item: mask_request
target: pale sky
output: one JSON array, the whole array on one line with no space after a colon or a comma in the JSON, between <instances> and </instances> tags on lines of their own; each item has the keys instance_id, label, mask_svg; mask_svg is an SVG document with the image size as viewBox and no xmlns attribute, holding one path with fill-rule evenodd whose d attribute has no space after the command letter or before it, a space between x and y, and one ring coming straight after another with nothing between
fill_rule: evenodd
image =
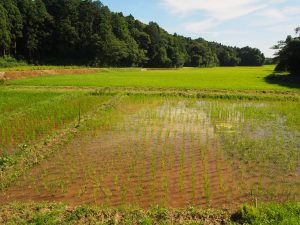
<instances>
[{"instance_id":1,"label":"pale sky","mask_svg":"<svg viewBox=\"0 0 300 225\"><path fill-rule=\"evenodd\" d=\"M125 15L131 14L137 19L145 23L152 21L156 22L163 28L171 33L177 33L189 37L196 38L201 37L209 41L215 41L226 45L242 47L247 45L253 47L259 48L267 57L271 57L275 51L270 48L280 40L284 40L288 34L295 35L294 29L300 26L300 0L102 0L103 4L108 6L112 11L121 12Z\"/></svg>"}]
</instances>

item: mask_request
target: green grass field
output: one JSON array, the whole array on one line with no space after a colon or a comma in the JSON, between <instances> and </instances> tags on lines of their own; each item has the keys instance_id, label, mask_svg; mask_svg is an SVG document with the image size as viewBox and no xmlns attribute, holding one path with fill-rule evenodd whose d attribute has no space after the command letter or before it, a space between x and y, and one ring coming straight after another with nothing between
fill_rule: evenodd
<instances>
[{"instance_id":1,"label":"green grass field","mask_svg":"<svg viewBox=\"0 0 300 225\"><path fill-rule=\"evenodd\" d=\"M92 96L81 92L68 92L70 93L47 91L29 91L31 90L22 91L0 90L0 154L11 150L10 146L17 146L18 144L29 143L32 141L49 134L54 130L64 126L78 117L79 110L84 114L94 108L96 104L107 99L107 97Z\"/></svg>"},{"instance_id":2,"label":"green grass field","mask_svg":"<svg viewBox=\"0 0 300 225\"><path fill-rule=\"evenodd\" d=\"M298 224L300 187L300 138L300 84L284 74L271 75L275 66L252 67L155 70L135 68L125 69L102 69L92 74L52 75L6 81L0 87L0 224L71 224L94 223L96 218L104 224L206 224Z\"/></svg>"},{"instance_id":3,"label":"green grass field","mask_svg":"<svg viewBox=\"0 0 300 225\"><path fill-rule=\"evenodd\" d=\"M299 92L300 88L299 84L288 82L271 82L265 79L266 77L273 73L274 66L266 66L262 67L247 67L225 68L211 68L195 69L187 68L175 70L154 70L132 69L102 69L99 73L88 74L49 76L38 77L9 81L8 85L48 86L77 86L81 87L85 86L94 87L135 87L140 88L144 87L165 88L182 88L195 89L218 90L237 90L268 91L272 90L277 91L292 91Z\"/></svg>"}]
</instances>

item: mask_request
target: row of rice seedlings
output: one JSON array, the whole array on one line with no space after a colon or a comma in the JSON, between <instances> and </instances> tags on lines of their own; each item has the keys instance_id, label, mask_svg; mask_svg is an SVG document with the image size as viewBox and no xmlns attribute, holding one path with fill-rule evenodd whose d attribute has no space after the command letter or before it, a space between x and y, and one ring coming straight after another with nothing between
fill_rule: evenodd
<instances>
[{"instance_id":1,"label":"row of rice seedlings","mask_svg":"<svg viewBox=\"0 0 300 225\"><path fill-rule=\"evenodd\" d=\"M142 140L139 147L140 157L139 156L140 162L139 175L139 182L140 180L139 189L139 195L142 195L142 182L143 178L147 176L147 169L148 163L147 165L149 151L151 143L150 144L150 139L147 138L147 134L148 132L146 123L143 127L142 135L141 140Z\"/></svg>"},{"instance_id":2,"label":"row of rice seedlings","mask_svg":"<svg viewBox=\"0 0 300 225\"><path fill-rule=\"evenodd\" d=\"M135 192L135 202L137 203L142 195L143 190L142 186L142 182L144 170L144 162L143 162L145 155L145 151L144 147L146 142L146 129L145 122L142 118L137 122L137 126L141 129L139 129L139 133L136 134L134 138L135 140L135 146L132 147L136 149L135 150L134 155L136 163L135 169L136 169L134 174L132 176L136 179L132 181L135 183L134 194Z\"/></svg>"},{"instance_id":3,"label":"row of rice seedlings","mask_svg":"<svg viewBox=\"0 0 300 225\"><path fill-rule=\"evenodd\" d=\"M160 204L163 205L165 204L168 197L169 188L169 184L168 169L171 161L170 154L171 153L169 140L171 131L169 125L170 122L171 124L171 120L170 118L171 112L169 106L167 106L161 110L162 115L158 124L160 124L160 126L164 127L164 131L161 137L161 142L159 147L160 157L160 163L161 191L161 197Z\"/></svg>"},{"instance_id":4,"label":"row of rice seedlings","mask_svg":"<svg viewBox=\"0 0 300 225\"><path fill-rule=\"evenodd\" d=\"M157 140L155 148L154 147L155 156L154 160L156 165L155 172L155 177L153 181L154 181L155 192L159 192L159 194L161 197L159 201L155 203L159 204L163 204L163 196L162 189L163 184L162 175L164 171L165 163L166 146L165 145L164 134L163 119L165 116L163 111L159 111L158 114L159 115L156 120L155 122L155 126L158 127L157 134Z\"/></svg>"},{"instance_id":5,"label":"row of rice seedlings","mask_svg":"<svg viewBox=\"0 0 300 225\"><path fill-rule=\"evenodd\" d=\"M192 157L191 168L191 177L192 193L192 198L194 202L196 198L196 179L197 181L196 172L195 157Z\"/></svg>"},{"instance_id":6,"label":"row of rice seedlings","mask_svg":"<svg viewBox=\"0 0 300 225\"><path fill-rule=\"evenodd\" d=\"M222 167L221 162L225 163L225 159L223 157L221 150L220 144L218 139L215 135L214 140L214 141L216 156L216 168L218 175L218 180L220 187L220 188L223 192L225 196L226 200L229 200L229 189L226 183L225 184L224 175L222 172Z\"/></svg>"},{"instance_id":7,"label":"row of rice seedlings","mask_svg":"<svg viewBox=\"0 0 300 225\"><path fill-rule=\"evenodd\" d=\"M186 154L187 148L186 150L187 143L190 147L188 154L193 154L194 145L193 144L195 140L193 128L198 123L199 117L197 117L197 112L193 112L191 109L187 108L182 104L180 110L175 110L173 120L176 124L176 128L182 125L181 138L181 143L178 145L181 146L179 150L180 154L179 188L182 193L185 188L185 184L191 185L192 191L192 199L195 200L196 196L196 179L197 181L196 172L195 158L193 155L191 158L192 162L188 165L190 166L191 180L185 182L185 174L184 174L186 162ZM175 129L174 134L174 138L177 139L177 129ZM171 123L171 127L175 127L175 125ZM186 138L189 137L189 139Z\"/></svg>"},{"instance_id":8,"label":"row of rice seedlings","mask_svg":"<svg viewBox=\"0 0 300 225\"><path fill-rule=\"evenodd\" d=\"M162 197L160 203L160 204L164 204L168 194L168 186L167 165L169 161L169 152L168 141L170 134L170 128L163 129L164 125L163 125L167 118L165 111L161 112L155 110L149 114L153 114L147 116L148 120L147 120L146 124L151 124L150 135L149 133L148 142L150 142L153 136L155 140L155 144L152 149L149 153L151 162L150 162L152 181L151 194L152 192L152 199L155 200L154 193L161 189L162 193ZM157 186L158 179L163 179L160 181L162 185ZM154 130L157 126L158 128L155 134ZM158 174L158 168L160 172ZM156 160L159 159L159 162ZM143 119L140 120L143 121Z\"/></svg>"},{"instance_id":9,"label":"row of rice seedlings","mask_svg":"<svg viewBox=\"0 0 300 225\"><path fill-rule=\"evenodd\" d=\"M180 191L183 192L184 190L185 183L184 176L185 178L184 173L185 157L185 148L186 142L185 138L186 134L186 128L184 125L182 132L182 137L180 151L180 176L179 181Z\"/></svg>"},{"instance_id":10,"label":"row of rice seedlings","mask_svg":"<svg viewBox=\"0 0 300 225\"><path fill-rule=\"evenodd\" d=\"M156 149L158 148L159 144L159 140L157 136L158 135L154 133L153 135L154 141L155 139L155 135L157 139L154 145L152 145L150 160L150 165L151 181L152 179L150 191L151 195L151 199L154 201L155 200L155 196L154 195L156 192L156 186L157 180L156 182L157 170L156 153Z\"/></svg>"},{"instance_id":11,"label":"row of rice seedlings","mask_svg":"<svg viewBox=\"0 0 300 225\"><path fill-rule=\"evenodd\" d=\"M141 194L141 190L140 185L141 185L140 178L140 169L138 166L138 162L140 158L141 150L141 144L142 146L144 140L142 140L143 137L142 132L144 131L142 127L142 121L138 120L138 116L133 122L135 122L136 123L134 127L132 135L129 135L129 147L128 156L129 164L128 184L131 185L126 187L129 188L131 187L132 190L127 190L132 192L133 196L133 201L134 199L135 203Z\"/></svg>"},{"instance_id":12,"label":"row of rice seedlings","mask_svg":"<svg viewBox=\"0 0 300 225\"><path fill-rule=\"evenodd\" d=\"M168 159L169 155L168 144L169 133L169 129L167 129L165 134L164 141L161 148L161 164L162 182L161 180L162 186L162 190L161 205L165 205L168 195L168 190L169 186L168 179L167 164L169 160Z\"/></svg>"},{"instance_id":13,"label":"row of rice seedlings","mask_svg":"<svg viewBox=\"0 0 300 225\"><path fill-rule=\"evenodd\" d=\"M208 203L209 203L211 195L210 192L210 182L208 173L207 156L208 149L206 148L210 147L206 144L206 147L203 149L201 145L201 143L199 140L198 145L199 143L198 148L200 152L202 165L203 172L202 170L203 175L204 191L204 196L207 202ZM200 141L200 138L199 139Z\"/></svg>"},{"instance_id":14,"label":"row of rice seedlings","mask_svg":"<svg viewBox=\"0 0 300 225\"><path fill-rule=\"evenodd\" d=\"M189 143L189 144L193 142L193 137L191 129L193 122L196 122L196 118L195 114L190 114L190 110L185 108L181 109L179 114L176 109L174 114L178 115L179 119L175 116L171 119L173 107L167 106L157 115L161 115L157 118L156 123L158 127L164 127L166 128L158 131L158 139L157 141L158 145L156 149L159 151L160 157L160 167L156 167L160 169L160 176L155 179L162 178L161 184L163 200L168 194L168 185L167 168L173 168L169 165L174 164L175 156L175 152L176 142L173 146L169 143L176 141L177 137L177 129L178 125L183 129L180 134L181 138L181 142L179 143L180 149L180 158L179 187L182 193L186 186L185 179L186 151L186 144ZM196 188L195 165L194 165L191 172L192 174L193 185L192 189L194 189L193 194L195 196ZM172 135L173 140L170 140L171 136L171 128L176 126L174 136ZM186 132L187 129L185 125L182 124L189 124L188 132ZM186 139L188 135L192 141ZM173 155L173 163L172 160L172 153ZM183 123L179 121L186 121ZM184 120L181 119L185 116Z\"/></svg>"}]
</instances>

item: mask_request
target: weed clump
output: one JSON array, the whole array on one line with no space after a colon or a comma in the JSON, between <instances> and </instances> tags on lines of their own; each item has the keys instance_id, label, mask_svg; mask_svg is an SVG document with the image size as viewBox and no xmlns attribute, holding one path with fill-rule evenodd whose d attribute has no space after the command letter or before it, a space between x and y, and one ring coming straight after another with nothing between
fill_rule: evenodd
<instances>
[{"instance_id":1,"label":"weed clump","mask_svg":"<svg viewBox=\"0 0 300 225\"><path fill-rule=\"evenodd\" d=\"M240 224L287 224L294 225L299 224L300 212L300 203L288 203L280 204L270 203L268 204L263 204L257 207L247 205L243 205L238 211L231 216L232 221L236 222Z\"/></svg>"}]
</instances>

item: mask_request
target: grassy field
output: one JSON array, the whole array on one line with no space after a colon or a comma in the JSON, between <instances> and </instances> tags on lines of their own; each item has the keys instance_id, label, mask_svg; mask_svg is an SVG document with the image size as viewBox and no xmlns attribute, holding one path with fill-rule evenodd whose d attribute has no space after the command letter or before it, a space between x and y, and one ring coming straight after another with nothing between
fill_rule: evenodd
<instances>
[{"instance_id":1,"label":"grassy field","mask_svg":"<svg viewBox=\"0 0 300 225\"><path fill-rule=\"evenodd\" d=\"M163 88L180 88L197 89L220 90L237 90L268 91L272 90L279 91L294 91L299 92L300 85L299 84L286 81L270 81L266 78L273 73L274 66L264 66L266 67L213 68L193 69L189 68L174 70L156 70L134 69L102 69L99 73L87 74L80 74L72 76L67 75L58 77L50 76L37 77L19 80L9 81L8 85L48 86L74 86L107 87L136 87L140 88L144 87Z\"/></svg>"},{"instance_id":2,"label":"grassy field","mask_svg":"<svg viewBox=\"0 0 300 225\"><path fill-rule=\"evenodd\" d=\"M275 221L284 224L298 224L299 204L285 202L298 202L300 198L300 110L299 85L284 78L268 80L273 66L254 68L226 68L163 70L119 69L105 69L93 74L59 75L37 77L8 81L0 87L0 204L0 223L10 224L42 223L49 220L53 224L69 224L92 223L96 218L103 223L136 224L201 224L207 222L214 224L246 223L253 224L267 224ZM29 212L34 215L26 218ZM249 205L240 208L243 203ZM126 207L121 209L111 207Z\"/></svg>"},{"instance_id":3,"label":"grassy field","mask_svg":"<svg viewBox=\"0 0 300 225\"><path fill-rule=\"evenodd\" d=\"M80 92L73 93L69 93L45 91L22 91L0 90L0 154L6 154L12 151L17 146L21 144L27 143L27 144L46 135L51 134L52 131L58 129L75 120L79 116L79 111L84 114L94 108L96 104L100 103L107 98L88 95Z\"/></svg>"}]
</instances>

